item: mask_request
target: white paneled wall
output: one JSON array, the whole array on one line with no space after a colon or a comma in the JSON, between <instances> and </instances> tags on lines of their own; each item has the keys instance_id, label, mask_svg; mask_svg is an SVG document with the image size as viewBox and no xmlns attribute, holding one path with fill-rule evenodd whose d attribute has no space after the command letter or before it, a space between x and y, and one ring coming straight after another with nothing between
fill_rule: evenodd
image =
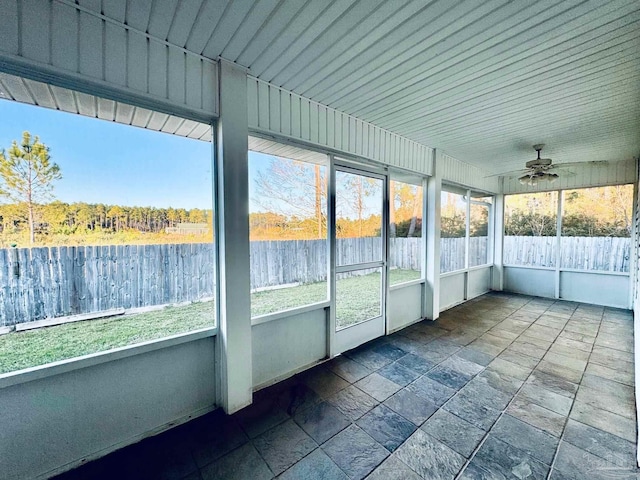
<instances>
[{"instance_id":1,"label":"white paneled wall","mask_svg":"<svg viewBox=\"0 0 640 480\"><path fill-rule=\"evenodd\" d=\"M217 74L217 62L175 46L81 6L57 0L0 0L0 62L3 71L62 86L119 100L144 99L186 116L192 115L196 119L211 118L218 115Z\"/></svg>"},{"instance_id":2,"label":"white paneled wall","mask_svg":"<svg viewBox=\"0 0 640 480\"><path fill-rule=\"evenodd\" d=\"M626 184L636 182L636 163L633 159L629 161L588 163L567 168L567 172L563 171L557 172L560 176L558 180L552 184L542 182L539 186L533 187L526 185L521 185L517 178L504 178L502 188L502 192L506 194L520 193L589 187Z\"/></svg>"},{"instance_id":3,"label":"white paneled wall","mask_svg":"<svg viewBox=\"0 0 640 480\"><path fill-rule=\"evenodd\" d=\"M260 80L249 77L248 84L249 125L251 131L263 134L272 134L285 137L341 152L373 160L384 164L431 176L433 170L432 149L366 122Z\"/></svg>"},{"instance_id":4,"label":"white paneled wall","mask_svg":"<svg viewBox=\"0 0 640 480\"><path fill-rule=\"evenodd\" d=\"M443 180L463 186L493 193L499 193L499 182L497 177L487 177L488 173L475 166L469 164L456 159L439 150L436 155L436 161Z\"/></svg>"},{"instance_id":5,"label":"white paneled wall","mask_svg":"<svg viewBox=\"0 0 640 480\"><path fill-rule=\"evenodd\" d=\"M45 479L187 421L215 409L216 396L215 337L189 334L191 338L177 336L160 344L148 343L81 357L82 367L72 368L73 360L31 369L30 373L22 373L12 382L11 374L5 374L0 389L0 396L5 414L0 417L0 476L4 480Z\"/></svg>"}]
</instances>

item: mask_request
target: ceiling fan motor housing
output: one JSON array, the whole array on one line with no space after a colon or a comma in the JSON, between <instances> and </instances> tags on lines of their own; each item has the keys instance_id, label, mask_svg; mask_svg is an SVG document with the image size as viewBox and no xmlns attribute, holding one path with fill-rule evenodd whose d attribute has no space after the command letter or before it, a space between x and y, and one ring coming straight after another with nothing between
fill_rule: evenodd
<instances>
[{"instance_id":1,"label":"ceiling fan motor housing","mask_svg":"<svg viewBox=\"0 0 640 480\"><path fill-rule=\"evenodd\" d=\"M547 167L551 165L552 161L551 159L547 158L540 158L526 162L526 168L536 168Z\"/></svg>"}]
</instances>

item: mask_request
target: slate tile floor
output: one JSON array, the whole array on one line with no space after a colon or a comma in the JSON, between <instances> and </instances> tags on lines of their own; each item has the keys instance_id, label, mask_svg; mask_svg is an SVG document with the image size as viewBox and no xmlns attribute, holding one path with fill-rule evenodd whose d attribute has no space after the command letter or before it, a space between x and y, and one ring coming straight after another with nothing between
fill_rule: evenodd
<instances>
[{"instance_id":1,"label":"slate tile floor","mask_svg":"<svg viewBox=\"0 0 640 480\"><path fill-rule=\"evenodd\" d=\"M379 339L255 395L254 405L230 417L217 411L60 476L60 480L116 478L205 480L222 479L403 479L640 479L635 465L636 415L634 404L633 319L629 312L601 307L493 292L445 312L437 322L421 322L387 337Z\"/></svg>"}]
</instances>

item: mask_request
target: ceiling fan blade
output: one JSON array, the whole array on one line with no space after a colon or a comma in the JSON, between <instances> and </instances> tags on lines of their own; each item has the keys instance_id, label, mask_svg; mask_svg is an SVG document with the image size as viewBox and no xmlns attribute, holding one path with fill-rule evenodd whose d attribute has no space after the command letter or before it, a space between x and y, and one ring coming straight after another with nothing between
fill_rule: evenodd
<instances>
[{"instance_id":1,"label":"ceiling fan blade","mask_svg":"<svg viewBox=\"0 0 640 480\"><path fill-rule=\"evenodd\" d=\"M597 161L577 162L570 162L554 164L551 165L550 168L555 169L567 167L578 166L590 165L595 166L606 166L609 162L605 160L601 161Z\"/></svg>"},{"instance_id":2,"label":"ceiling fan blade","mask_svg":"<svg viewBox=\"0 0 640 480\"><path fill-rule=\"evenodd\" d=\"M557 171L560 177L569 177L574 176L577 174L573 171L571 170L559 169L554 170Z\"/></svg>"},{"instance_id":3,"label":"ceiling fan blade","mask_svg":"<svg viewBox=\"0 0 640 480\"><path fill-rule=\"evenodd\" d=\"M531 171L530 169L521 169L505 172L498 173L490 175L485 176L484 178L487 178L501 176L505 177L510 176L519 175L523 175Z\"/></svg>"},{"instance_id":4,"label":"ceiling fan blade","mask_svg":"<svg viewBox=\"0 0 640 480\"><path fill-rule=\"evenodd\" d=\"M558 171L568 172L571 175L575 175L575 172L569 172L563 169L569 167L589 165L604 166L609 163L606 161L589 161L587 162L570 162L547 165L545 165L535 168L527 168L493 174L485 176L484 178L489 178L501 176L507 178L514 178L517 176L521 176L529 174L533 174L537 171L543 172Z\"/></svg>"}]
</instances>

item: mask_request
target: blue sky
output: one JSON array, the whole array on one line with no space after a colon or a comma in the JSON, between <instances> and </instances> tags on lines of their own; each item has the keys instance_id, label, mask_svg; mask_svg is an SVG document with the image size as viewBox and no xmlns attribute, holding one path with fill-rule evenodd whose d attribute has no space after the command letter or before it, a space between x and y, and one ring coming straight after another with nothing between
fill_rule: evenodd
<instances>
[{"instance_id":1,"label":"blue sky","mask_svg":"<svg viewBox=\"0 0 640 480\"><path fill-rule=\"evenodd\" d=\"M212 204L212 174L211 169L212 147L210 143L78 115L6 100L0 100L0 149L8 150L13 140L21 141L22 132L29 131L49 147L52 160L60 166L63 178L55 183L54 195L57 200L70 203L79 202L143 206L210 209ZM249 191L251 199L256 200L255 179L260 171L266 172L273 156L249 152ZM266 209L254 201L250 201L250 212L262 211ZM375 206L376 199L366 198L367 207ZM278 200L271 200L277 210Z\"/></svg>"},{"instance_id":2,"label":"blue sky","mask_svg":"<svg viewBox=\"0 0 640 480\"><path fill-rule=\"evenodd\" d=\"M117 204L131 206L145 206L187 208L211 208L211 143L204 142L39 107L4 100L0 100L0 148L8 149L14 139L20 141L22 132L26 130L39 137L49 147L52 158L61 168L63 179L56 183L54 193L56 198L65 202L81 201L91 203Z\"/></svg>"}]
</instances>

